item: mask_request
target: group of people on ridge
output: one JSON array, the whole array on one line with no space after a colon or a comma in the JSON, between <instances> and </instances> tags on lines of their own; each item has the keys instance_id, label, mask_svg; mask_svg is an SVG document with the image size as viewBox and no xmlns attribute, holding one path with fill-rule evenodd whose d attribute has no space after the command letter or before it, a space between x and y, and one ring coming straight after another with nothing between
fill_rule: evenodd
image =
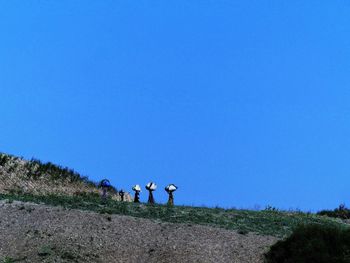
<instances>
[{"instance_id":1,"label":"group of people on ridge","mask_svg":"<svg viewBox=\"0 0 350 263\"><path fill-rule=\"evenodd\" d=\"M167 192L169 196L167 205L174 205L174 198L173 194L177 189L178 187L174 184L170 184L165 187L165 191ZM150 204L155 204L155 200L153 194L154 191L156 190L157 186L154 182L149 182L145 187L149 193L148 202ZM100 186L102 188L102 192L101 196L104 201L107 199L107 195L108 189L112 186L109 180L105 179L101 181ZM140 203L140 197L141 187L138 185L136 185L131 188L135 192L133 201L136 203ZM118 192L118 193L121 199L121 201L124 201L125 192L122 190Z\"/></svg>"}]
</instances>

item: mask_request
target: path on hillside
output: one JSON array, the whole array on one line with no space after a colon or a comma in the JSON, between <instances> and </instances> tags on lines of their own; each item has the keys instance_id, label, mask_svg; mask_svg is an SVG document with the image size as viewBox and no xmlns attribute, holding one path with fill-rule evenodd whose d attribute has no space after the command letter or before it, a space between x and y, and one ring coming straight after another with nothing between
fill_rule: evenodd
<instances>
[{"instance_id":1,"label":"path on hillside","mask_svg":"<svg viewBox=\"0 0 350 263\"><path fill-rule=\"evenodd\" d=\"M274 237L251 234L242 235L234 231L198 225L164 223L152 220L116 215L110 215L78 210L67 210L63 208L28 203L0 201L0 259L10 257L21 262L119 262L127 263L160 262L228 262L247 263L262 262L262 255L267 248L278 240Z\"/></svg>"}]
</instances>

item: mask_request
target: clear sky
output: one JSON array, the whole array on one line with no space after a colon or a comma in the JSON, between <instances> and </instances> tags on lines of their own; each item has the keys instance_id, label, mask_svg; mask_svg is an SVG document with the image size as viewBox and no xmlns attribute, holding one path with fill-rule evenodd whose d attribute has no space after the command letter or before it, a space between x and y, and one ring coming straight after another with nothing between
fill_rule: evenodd
<instances>
[{"instance_id":1,"label":"clear sky","mask_svg":"<svg viewBox=\"0 0 350 263\"><path fill-rule=\"evenodd\" d=\"M170 0L140 1L46 0L2 0L0 6L0 151L28 158L32 157L70 167L96 181L108 177L116 187L130 191L133 184L144 185L151 180L160 185L154 196L158 202L166 202L165 184L176 183L180 188L175 194L175 203L180 204L248 208L271 206L287 209L317 210L323 208L334 208L343 202L350 204L350 1L292 1ZM147 197L144 190L140 198L145 201Z\"/></svg>"}]
</instances>

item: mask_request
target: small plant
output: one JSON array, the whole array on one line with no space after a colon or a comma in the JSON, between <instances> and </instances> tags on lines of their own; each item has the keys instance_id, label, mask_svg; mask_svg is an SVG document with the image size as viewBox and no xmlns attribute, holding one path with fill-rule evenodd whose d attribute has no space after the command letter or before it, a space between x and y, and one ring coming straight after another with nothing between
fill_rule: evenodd
<instances>
[{"instance_id":1,"label":"small plant","mask_svg":"<svg viewBox=\"0 0 350 263\"><path fill-rule=\"evenodd\" d=\"M47 245L43 246L38 250L38 255L42 257L50 256L53 252L52 247Z\"/></svg>"},{"instance_id":2,"label":"small plant","mask_svg":"<svg viewBox=\"0 0 350 263\"><path fill-rule=\"evenodd\" d=\"M102 214L113 214L113 210L112 210L108 208L101 208L103 209L99 210L99 213Z\"/></svg>"},{"instance_id":3,"label":"small plant","mask_svg":"<svg viewBox=\"0 0 350 263\"><path fill-rule=\"evenodd\" d=\"M77 256L72 252L68 251L64 251L61 256L62 259L65 259L70 261L71 262L76 260L77 258Z\"/></svg>"},{"instance_id":4,"label":"small plant","mask_svg":"<svg viewBox=\"0 0 350 263\"><path fill-rule=\"evenodd\" d=\"M242 228L243 229L239 229L237 232L242 235L246 235L250 232L246 229Z\"/></svg>"},{"instance_id":5,"label":"small plant","mask_svg":"<svg viewBox=\"0 0 350 263\"><path fill-rule=\"evenodd\" d=\"M269 205L265 207L267 208L263 209L266 211L278 212L279 210L275 207Z\"/></svg>"},{"instance_id":6,"label":"small plant","mask_svg":"<svg viewBox=\"0 0 350 263\"><path fill-rule=\"evenodd\" d=\"M5 257L2 261L2 263L14 263L15 261L13 258L9 257Z\"/></svg>"}]
</instances>

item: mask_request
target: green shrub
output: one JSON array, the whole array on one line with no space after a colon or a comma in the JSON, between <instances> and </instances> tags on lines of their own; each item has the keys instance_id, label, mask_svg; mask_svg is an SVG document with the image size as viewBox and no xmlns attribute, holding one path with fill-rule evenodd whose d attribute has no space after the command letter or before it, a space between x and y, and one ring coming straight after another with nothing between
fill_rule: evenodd
<instances>
[{"instance_id":1,"label":"green shrub","mask_svg":"<svg viewBox=\"0 0 350 263\"><path fill-rule=\"evenodd\" d=\"M317 213L319 215L323 215L336 218L346 219L350 219L350 209L346 208L344 204L340 204L339 207L333 210L323 210Z\"/></svg>"},{"instance_id":2,"label":"green shrub","mask_svg":"<svg viewBox=\"0 0 350 263\"><path fill-rule=\"evenodd\" d=\"M15 262L13 258L9 257L6 257L0 262L5 263L11 263Z\"/></svg>"},{"instance_id":3,"label":"green shrub","mask_svg":"<svg viewBox=\"0 0 350 263\"><path fill-rule=\"evenodd\" d=\"M3 166L7 164L7 163L10 159L11 158L7 155L6 154L0 153L0 166Z\"/></svg>"},{"instance_id":4,"label":"green shrub","mask_svg":"<svg viewBox=\"0 0 350 263\"><path fill-rule=\"evenodd\" d=\"M350 229L324 225L318 225L314 224L312 225L302 225L296 228L288 238L282 241L279 241L271 247L270 251L265 254L265 262L268 263L350 263Z\"/></svg>"}]
</instances>

